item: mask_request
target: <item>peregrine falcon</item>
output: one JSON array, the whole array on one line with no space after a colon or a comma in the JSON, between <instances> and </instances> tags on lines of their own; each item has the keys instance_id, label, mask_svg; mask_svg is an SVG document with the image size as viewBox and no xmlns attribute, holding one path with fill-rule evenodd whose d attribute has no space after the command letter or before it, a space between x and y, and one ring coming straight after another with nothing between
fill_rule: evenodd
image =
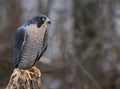
<instances>
[{"instance_id":1,"label":"peregrine falcon","mask_svg":"<svg viewBox=\"0 0 120 89\"><path fill-rule=\"evenodd\" d=\"M37 15L30 20L29 21L18 28L15 34L14 45L14 67L17 68L26 70L33 67L35 63L39 60L45 51L47 47L48 43L48 36L47 25L51 23L49 19L46 15L40 14Z\"/></svg>"}]
</instances>

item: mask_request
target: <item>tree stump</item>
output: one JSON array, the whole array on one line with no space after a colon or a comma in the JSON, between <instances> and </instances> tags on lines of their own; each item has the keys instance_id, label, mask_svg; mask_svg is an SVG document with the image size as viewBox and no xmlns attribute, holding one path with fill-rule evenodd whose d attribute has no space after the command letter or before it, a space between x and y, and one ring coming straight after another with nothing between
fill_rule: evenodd
<instances>
[{"instance_id":1,"label":"tree stump","mask_svg":"<svg viewBox=\"0 0 120 89\"><path fill-rule=\"evenodd\" d=\"M7 89L41 89L41 73L39 76L38 72L41 72L37 70L40 70L36 68L32 70L28 70L29 72L33 72L34 74L35 75L31 75L31 80L29 77L27 73L23 71L21 71L21 70L16 68L16 70L15 68L11 76L8 84L6 88Z\"/></svg>"}]
</instances>

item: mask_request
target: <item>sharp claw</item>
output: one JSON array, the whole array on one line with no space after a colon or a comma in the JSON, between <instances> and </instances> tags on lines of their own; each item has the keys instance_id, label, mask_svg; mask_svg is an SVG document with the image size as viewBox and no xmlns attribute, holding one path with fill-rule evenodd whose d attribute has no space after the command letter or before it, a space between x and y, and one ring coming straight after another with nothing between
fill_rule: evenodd
<instances>
[{"instance_id":1,"label":"sharp claw","mask_svg":"<svg viewBox=\"0 0 120 89\"><path fill-rule=\"evenodd\" d=\"M21 70L21 72L26 72L30 80L32 80L31 74L32 75L34 75L34 73L29 71L30 70Z\"/></svg>"},{"instance_id":2,"label":"sharp claw","mask_svg":"<svg viewBox=\"0 0 120 89\"><path fill-rule=\"evenodd\" d=\"M33 66L34 67L24 70L23 69L19 71L24 72L28 75L28 76L31 81L32 79L32 75L38 74L37 75L37 76L41 76L41 72L40 71L37 67Z\"/></svg>"},{"instance_id":3,"label":"sharp claw","mask_svg":"<svg viewBox=\"0 0 120 89\"><path fill-rule=\"evenodd\" d=\"M35 71L36 74L37 72L38 76L41 76L41 73L39 69L35 66L34 66L31 68L30 69Z\"/></svg>"}]
</instances>

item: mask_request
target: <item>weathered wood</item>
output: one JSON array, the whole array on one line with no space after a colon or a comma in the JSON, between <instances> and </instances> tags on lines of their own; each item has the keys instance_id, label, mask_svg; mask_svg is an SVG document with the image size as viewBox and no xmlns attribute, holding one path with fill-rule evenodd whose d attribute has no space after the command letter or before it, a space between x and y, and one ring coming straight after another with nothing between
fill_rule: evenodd
<instances>
[{"instance_id":1,"label":"weathered wood","mask_svg":"<svg viewBox=\"0 0 120 89\"><path fill-rule=\"evenodd\" d=\"M26 72L22 71L19 69L14 69L14 70L11 76L8 84L6 88L7 89L41 89L41 73L39 76L38 71L40 73L39 69L36 68L32 69L31 69L27 71L32 72L35 74L31 75L31 80L30 78Z\"/></svg>"}]
</instances>

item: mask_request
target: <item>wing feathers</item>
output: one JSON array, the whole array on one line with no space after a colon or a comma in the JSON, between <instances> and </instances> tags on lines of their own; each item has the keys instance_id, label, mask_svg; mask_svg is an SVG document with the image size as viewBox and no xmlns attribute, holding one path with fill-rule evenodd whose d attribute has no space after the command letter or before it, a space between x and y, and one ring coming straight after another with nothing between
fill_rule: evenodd
<instances>
[{"instance_id":1,"label":"wing feathers","mask_svg":"<svg viewBox=\"0 0 120 89\"><path fill-rule=\"evenodd\" d=\"M14 67L17 67L21 59L20 58L20 54L25 42L25 40L26 32L24 27L20 27L20 29L19 27L15 34L14 45Z\"/></svg>"},{"instance_id":2,"label":"wing feathers","mask_svg":"<svg viewBox=\"0 0 120 89\"><path fill-rule=\"evenodd\" d=\"M43 43L42 47L39 51L36 58L36 61L40 59L40 58L46 50L48 45L48 33L47 28L44 35Z\"/></svg>"}]
</instances>

